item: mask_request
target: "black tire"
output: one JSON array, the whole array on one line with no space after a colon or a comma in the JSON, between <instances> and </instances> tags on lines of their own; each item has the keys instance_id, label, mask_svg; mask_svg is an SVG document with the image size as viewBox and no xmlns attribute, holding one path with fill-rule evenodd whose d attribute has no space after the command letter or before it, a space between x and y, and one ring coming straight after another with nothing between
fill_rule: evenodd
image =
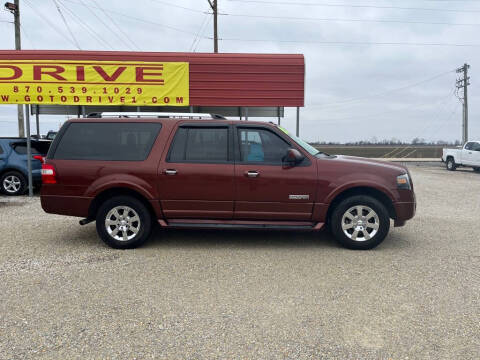
<instances>
[{"instance_id":1,"label":"black tire","mask_svg":"<svg viewBox=\"0 0 480 360\"><path fill-rule=\"evenodd\" d=\"M384 240L388 233L390 228L390 218L387 210L383 204L373 197L361 195L357 195L345 199L338 204L333 211L330 218L330 228L337 241L343 246L350 249L359 250L366 250L371 249L377 246ZM351 236L346 235L342 226L342 222L344 215L354 217L350 211L354 208L353 212L358 214L356 209L357 205L362 207L361 219L345 219L346 222L351 221L344 226L352 225L352 227L346 230ZM353 233L357 229L363 229L357 232L358 240L353 240ZM374 230L371 226L377 226L376 233ZM374 211L374 216L367 208ZM368 216L372 216L372 218L367 219Z\"/></svg>"},{"instance_id":2,"label":"black tire","mask_svg":"<svg viewBox=\"0 0 480 360\"><path fill-rule=\"evenodd\" d=\"M98 210L96 217L96 225L97 233L106 244L113 248L120 249L126 249L135 248L141 246L150 236L152 228L152 217L150 212L146 206L139 200L133 197L127 196L117 196L105 201ZM131 209L132 211L125 215L125 209L122 214L121 207L126 207ZM110 220L116 223L109 226L107 231L107 223L106 225L107 215ZM139 216L139 221L131 222L125 218L135 219L134 215ZM115 220L115 214L110 213L116 209L120 217ZM126 232L126 240L118 238L121 232L123 239ZM122 218L127 223L120 224ZM128 225L128 229L124 231L125 225ZM116 239L114 236L117 228ZM137 231L136 235L134 231Z\"/></svg>"},{"instance_id":3,"label":"black tire","mask_svg":"<svg viewBox=\"0 0 480 360\"><path fill-rule=\"evenodd\" d=\"M446 166L447 170L451 171L455 171L457 167L456 163L455 162L454 158L450 157L448 159L447 157Z\"/></svg>"},{"instance_id":4,"label":"black tire","mask_svg":"<svg viewBox=\"0 0 480 360\"><path fill-rule=\"evenodd\" d=\"M27 186L27 181L24 175L17 171L8 171L0 176L0 189L3 194L10 196L15 196L22 195L25 193ZM14 179L15 184L10 183Z\"/></svg>"}]
</instances>

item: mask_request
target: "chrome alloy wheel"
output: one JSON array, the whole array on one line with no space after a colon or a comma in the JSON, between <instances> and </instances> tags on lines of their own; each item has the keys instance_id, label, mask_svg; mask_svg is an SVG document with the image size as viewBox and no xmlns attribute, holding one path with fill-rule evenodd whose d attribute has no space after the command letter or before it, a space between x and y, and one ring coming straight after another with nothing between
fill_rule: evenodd
<instances>
[{"instance_id":1,"label":"chrome alloy wheel","mask_svg":"<svg viewBox=\"0 0 480 360\"><path fill-rule=\"evenodd\" d=\"M105 221L105 226L107 231L110 236L116 240L121 241L128 241L134 238L138 234L140 230L141 224L140 218L136 211L131 208L127 206L117 206L110 210L107 214Z\"/></svg>"},{"instance_id":2,"label":"chrome alloy wheel","mask_svg":"<svg viewBox=\"0 0 480 360\"><path fill-rule=\"evenodd\" d=\"M3 188L9 193L15 193L19 191L21 187L21 182L20 178L14 175L10 175L10 176L5 177L3 181Z\"/></svg>"},{"instance_id":3,"label":"chrome alloy wheel","mask_svg":"<svg viewBox=\"0 0 480 360\"><path fill-rule=\"evenodd\" d=\"M367 241L373 238L378 232L380 223L378 215L374 210L367 206L357 205L347 210L342 217L342 221L341 223L344 234L350 239L356 241Z\"/></svg>"}]
</instances>

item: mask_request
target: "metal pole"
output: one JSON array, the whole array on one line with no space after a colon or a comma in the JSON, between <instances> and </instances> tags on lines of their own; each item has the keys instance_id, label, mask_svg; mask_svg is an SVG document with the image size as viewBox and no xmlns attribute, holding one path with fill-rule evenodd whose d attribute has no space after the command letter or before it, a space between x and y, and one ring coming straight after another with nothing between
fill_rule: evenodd
<instances>
[{"instance_id":1,"label":"metal pole","mask_svg":"<svg viewBox=\"0 0 480 360\"><path fill-rule=\"evenodd\" d=\"M248 107L245 107L245 121L248 121Z\"/></svg>"},{"instance_id":2,"label":"metal pole","mask_svg":"<svg viewBox=\"0 0 480 360\"><path fill-rule=\"evenodd\" d=\"M15 39L15 50L21 50L21 34L20 17L20 13L19 0L13 0L16 8L14 12L13 11L14 17ZM18 125L19 137L25 137L24 114L23 109L23 105L17 105L17 111Z\"/></svg>"},{"instance_id":3,"label":"metal pole","mask_svg":"<svg viewBox=\"0 0 480 360\"><path fill-rule=\"evenodd\" d=\"M218 19L217 12L217 0L213 0L213 4L214 20L214 53L218 53L218 34L217 17Z\"/></svg>"},{"instance_id":4,"label":"metal pole","mask_svg":"<svg viewBox=\"0 0 480 360\"><path fill-rule=\"evenodd\" d=\"M214 53L218 53L218 34L217 29L218 31L217 22L217 14L218 16L217 7L217 0L208 0L208 2L212 10L214 18L214 23L213 21L214 30L213 28L214 34Z\"/></svg>"},{"instance_id":5,"label":"metal pole","mask_svg":"<svg viewBox=\"0 0 480 360\"><path fill-rule=\"evenodd\" d=\"M464 66L464 136L465 140L464 143L468 142L468 84L469 86L468 80L469 82L468 73L468 69L469 65L465 63Z\"/></svg>"},{"instance_id":6,"label":"metal pole","mask_svg":"<svg viewBox=\"0 0 480 360\"><path fill-rule=\"evenodd\" d=\"M28 181L28 193L31 198L33 195L32 171L32 154L31 147L30 126L30 117L29 106L31 105L25 105L26 124L27 140L27 159Z\"/></svg>"},{"instance_id":7,"label":"metal pole","mask_svg":"<svg viewBox=\"0 0 480 360\"><path fill-rule=\"evenodd\" d=\"M85 106L81 106L82 117L85 118L86 118L86 114L85 110L86 112Z\"/></svg>"},{"instance_id":8,"label":"metal pole","mask_svg":"<svg viewBox=\"0 0 480 360\"><path fill-rule=\"evenodd\" d=\"M39 114L39 105L36 105L36 127L38 139L40 139L41 136L40 133Z\"/></svg>"},{"instance_id":9,"label":"metal pole","mask_svg":"<svg viewBox=\"0 0 480 360\"><path fill-rule=\"evenodd\" d=\"M300 113L300 109L301 108L297 107L296 116L296 135L297 137L301 136L299 134L299 123Z\"/></svg>"},{"instance_id":10,"label":"metal pole","mask_svg":"<svg viewBox=\"0 0 480 360\"><path fill-rule=\"evenodd\" d=\"M281 120L280 111L280 107L277 107L278 123L279 127L281 124Z\"/></svg>"}]
</instances>

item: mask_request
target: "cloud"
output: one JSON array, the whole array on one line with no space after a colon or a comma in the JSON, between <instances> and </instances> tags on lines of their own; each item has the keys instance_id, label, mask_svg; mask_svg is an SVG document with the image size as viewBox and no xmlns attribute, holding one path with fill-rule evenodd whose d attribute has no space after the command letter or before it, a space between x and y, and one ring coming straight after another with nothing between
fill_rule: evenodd
<instances>
[{"instance_id":1,"label":"cloud","mask_svg":"<svg viewBox=\"0 0 480 360\"><path fill-rule=\"evenodd\" d=\"M420 137L430 140L453 140L461 138L461 105L453 94L456 75L454 72L413 87L407 86L456 68L467 62L471 65L470 108L470 135L480 139L479 83L474 75L480 67L480 47L401 46L397 45L325 45L316 41L443 43L459 44L478 43L479 26L413 24L382 22L288 20L222 15L218 18L220 39L272 40L263 42L221 40L219 47L222 52L299 53L306 55L306 107L301 109L301 134L306 140L345 141L378 138L409 140ZM133 2L106 0L99 2L88 0L60 0L61 8L76 39L72 39L52 2L31 1L23 1L22 15L23 47L39 49L73 49L76 40L82 49L95 50L129 50L134 47L129 39L143 51L189 51L202 24L210 15L202 13L208 11L207 1L180 0L171 4L201 11L192 11L168 5L168 1L144 0ZM451 12L366 8L279 5L218 0L221 14L235 14L311 18L386 20L455 23L478 23L478 12ZM2 106L0 110L0 136L16 134L16 111L14 106ZM407 7L471 9L480 10L473 2L440 3L436 2L404 1L400 6ZM10 49L14 47L12 23L0 23L3 34L0 43L1 49ZM46 117L42 118L42 133L57 126L65 117ZM287 109L283 124L291 130L295 130L295 109ZM201 38L196 51L212 52L212 40ZM213 36L211 21L203 34L204 38ZM12 20L9 13L1 12L0 20ZM345 100L363 98L356 101ZM398 91L390 90L405 87Z\"/></svg>"}]
</instances>

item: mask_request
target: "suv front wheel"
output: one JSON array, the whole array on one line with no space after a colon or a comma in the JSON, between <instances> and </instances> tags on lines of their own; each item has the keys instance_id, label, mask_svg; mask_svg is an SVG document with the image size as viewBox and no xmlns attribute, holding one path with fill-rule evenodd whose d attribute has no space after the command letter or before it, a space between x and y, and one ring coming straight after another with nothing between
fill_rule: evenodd
<instances>
[{"instance_id":1,"label":"suv front wheel","mask_svg":"<svg viewBox=\"0 0 480 360\"><path fill-rule=\"evenodd\" d=\"M127 196L118 196L105 201L100 207L97 213L96 220L96 224L97 232L104 242L111 247L121 249L135 248L143 244L150 236L152 225L152 220L150 212L144 204L139 200L133 197Z\"/></svg>"},{"instance_id":2,"label":"suv front wheel","mask_svg":"<svg viewBox=\"0 0 480 360\"><path fill-rule=\"evenodd\" d=\"M332 233L340 244L350 249L363 250L372 249L381 243L389 232L390 226L390 220L388 212L383 204L375 198L369 196L357 195L345 199L338 204L332 213L330 225Z\"/></svg>"}]
</instances>

